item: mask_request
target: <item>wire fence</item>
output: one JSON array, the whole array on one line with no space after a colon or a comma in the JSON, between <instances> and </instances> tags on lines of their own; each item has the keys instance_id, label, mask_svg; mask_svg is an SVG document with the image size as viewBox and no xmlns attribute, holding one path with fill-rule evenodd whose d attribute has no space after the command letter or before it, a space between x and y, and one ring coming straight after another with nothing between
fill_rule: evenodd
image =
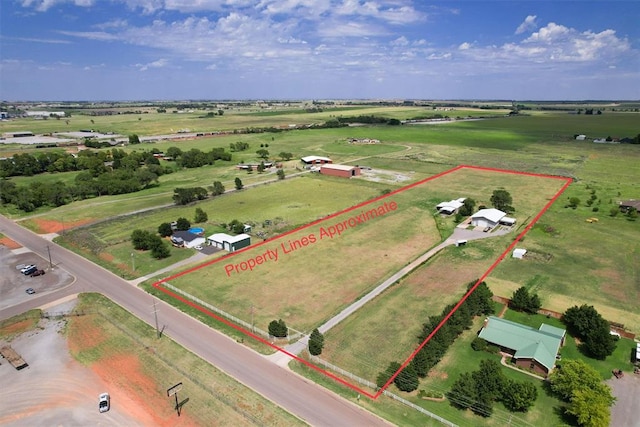
<instances>
[{"instance_id":1,"label":"wire fence","mask_svg":"<svg viewBox=\"0 0 640 427\"><path fill-rule=\"evenodd\" d=\"M310 356L310 360L315 363L331 370L373 390L377 391L379 389L376 384L353 374L316 356ZM434 419L445 425L452 427L457 427L457 425L423 408L386 390L382 392L386 396L398 401L398 402Z\"/></svg>"},{"instance_id":2,"label":"wire fence","mask_svg":"<svg viewBox=\"0 0 640 427\"><path fill-rule=\"evenodd\" d=\"M247 330L266 339L271 341L274 337L267 332L259 328L257 328L252 324L236 317L190 294L179 288L174 286L167 282L162 285L190 300L238 325L242 326ZM295 333L287 336L289 342L295 341L305 336L305 332L295 331ZM293 330L290 327L289 330Z\"/></svg>"}]
</instances>

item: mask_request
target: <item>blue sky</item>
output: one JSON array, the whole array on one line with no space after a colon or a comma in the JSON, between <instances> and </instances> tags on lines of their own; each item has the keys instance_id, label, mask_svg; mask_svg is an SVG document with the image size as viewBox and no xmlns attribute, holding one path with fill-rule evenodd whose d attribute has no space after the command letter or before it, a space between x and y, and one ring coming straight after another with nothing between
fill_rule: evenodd
<instances>
[{"instance_id":1,"label":"blue sky","mask_svg":"<svg viewBox=\"0 0 640 427\"><path fill-rule=\"evenodd\" d=\"M360 0L0 0L0 100L319 99L500 99L529 100L640 99L640 1L488 1Z\"/></svg>"}]
</instances>

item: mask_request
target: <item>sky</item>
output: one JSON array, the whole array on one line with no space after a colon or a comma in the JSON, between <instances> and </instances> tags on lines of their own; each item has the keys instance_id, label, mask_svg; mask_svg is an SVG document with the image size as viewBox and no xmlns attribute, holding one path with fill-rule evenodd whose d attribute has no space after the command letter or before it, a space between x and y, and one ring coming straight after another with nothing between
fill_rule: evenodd
<instances>
[{"instance_id":1,"label":"sky","mask_svg":"<svg viewBox=\"0 0 640 427\"><path fill-rule=\"evenodd\" d=\"M0 101L199 100L426 99L581 100L640 100L640 0L527 1L379 0L0 0Z\"/></svg>"}]
</instances>

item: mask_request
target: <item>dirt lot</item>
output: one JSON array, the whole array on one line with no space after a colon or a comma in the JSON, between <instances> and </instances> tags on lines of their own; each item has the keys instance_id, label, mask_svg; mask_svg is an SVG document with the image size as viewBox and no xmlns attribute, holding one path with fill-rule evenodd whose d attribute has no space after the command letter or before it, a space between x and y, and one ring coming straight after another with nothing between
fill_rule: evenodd
<instances>
[{"instance_id":1,"label":"dirt lot","mask_svg":"<svg viewBox=\"0 0 640 427\"><path fill-rule=\"evenodd\" d=\"M73 278L67 272L60 268L54 266L53 271L50 267L49 261L41 258L32 252L26 251L20 247L12 249L4 245L0 245L0 309L14 305L34 296L26 294L25 289L32 288L39 294L61 288L73 282ZM45 270L46 275L35 277L25 276L15 267L26 264L35 264L41 269Z\"/></svg>"},{"instance_id":2,"label":"dirt lot","mask_svg":"<svg viewBox=\"0 0 640 427\"><path fill-rule=\"evenodd\" d=\"M640 395L640 376L632 373L625 373L624 377L620 379L613 378L606 383L612 387L613 393L617 400L615 405L611 408L611 421L609 425L619 427L637 427L640 423L640 407L639 403Z\"/></svg>"},{"instance_id":3,"label":"dirt lot","mask_svg":"<svg viewBox=\"0 0 640 427\"><path fill-rule=\"evenodd\" d=\"M22 334L10 343L13 349L17 351L30 366L18 371L4 359L0 359L0 426L124 426L151 425L153 420L147 415L141 414L137 406L127 397L105 383L98 374L71 358L65 338L59 331L64 325L64 321L42 320L39 328ZM111 411L104 413L98 413L98 394L106 391L110 392L112 400ZM51 311L64 311L70 308L57 306Z\"/></svg>"}]
</instances>

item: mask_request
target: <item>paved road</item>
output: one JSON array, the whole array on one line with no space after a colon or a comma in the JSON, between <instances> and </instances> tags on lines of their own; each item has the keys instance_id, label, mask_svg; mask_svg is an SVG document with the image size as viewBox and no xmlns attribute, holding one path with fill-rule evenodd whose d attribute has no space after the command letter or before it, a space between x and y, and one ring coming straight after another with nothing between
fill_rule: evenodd
<instances>
[{"instance_id":1,"label":"paved road","mask_svg":"<svg viewBox=\"0 0 640 427\"><path fill-rule=\"evenodd\" d=\"M166 326L164 333L182 345L244 384L310 424L320 426L363 426L388 425L384 420L343 399L337 395L287 370L278 367L264 357L194 319L167 304L157 300L159 306L159 323ZM20 304L0 310L0 320L46 304L69 295L90 291L102 293L150 325L154 325L153 310L154 297L128 283L119 277L72 252L46 240L32 232L20 227L4 216L0 216L0 232L46 259L47 255L47 245L49 245L54 263L76 277L77 281L61 290L41 294Z\"/></svg>"}]
</instances>

